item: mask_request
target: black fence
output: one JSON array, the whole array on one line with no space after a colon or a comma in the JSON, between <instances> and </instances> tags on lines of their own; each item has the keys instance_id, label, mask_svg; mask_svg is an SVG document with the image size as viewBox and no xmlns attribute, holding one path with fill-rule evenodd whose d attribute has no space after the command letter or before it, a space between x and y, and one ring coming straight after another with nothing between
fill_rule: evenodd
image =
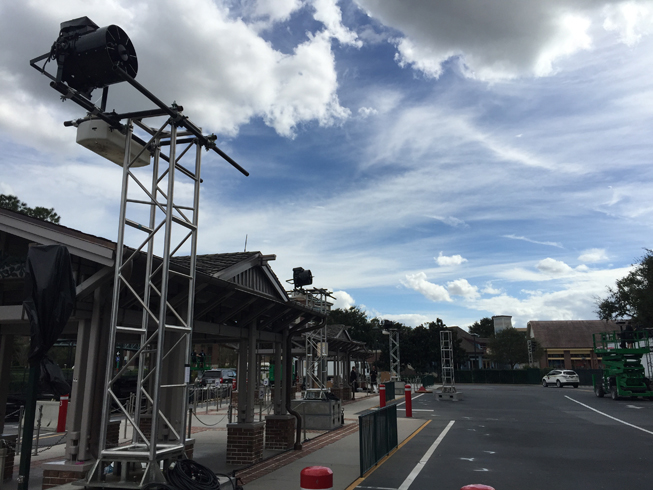
<instances>
[{"instance_id":1,"label":"black fence","mask_svg":"<svg viewBox=\"0 0 653 490\"><path fill-rule=\"evenodd\" d=\"M360 458L360 475L361 477L394 449L398 446L397 417L397 410L396 403L377 410L369 412L359 416L359 436Z\"/></svg>"}]
</instances>

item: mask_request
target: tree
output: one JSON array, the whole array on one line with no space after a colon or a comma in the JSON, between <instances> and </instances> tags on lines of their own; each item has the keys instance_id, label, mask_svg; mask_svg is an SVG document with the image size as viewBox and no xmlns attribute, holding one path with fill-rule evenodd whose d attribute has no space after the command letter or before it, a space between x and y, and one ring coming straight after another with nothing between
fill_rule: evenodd
<instances>
[{"instance_id":1,"label":"tree","mask_svg":"<svg viewBox=\"0 0 653 490\"><path fill-rule=\"evenodd\" d=\"M509 364L512 370L516 364L528 362L528 353L527 340L525 335L514 328L505 328L490 338L488 345L488 350L490 358L500 363Z\"/></svg>"},{"instance_id":2,"label":"tree","mask_svg":"<svg viewBox=\"0 0 653 490\"><path fill-rule=\"evenodd\" d=\"M349 327L348 332L352 339L364 342L368 344L374 341L374 334L372 331L373 324L368 320L367 313L358 306L353 306L347 309L337 309L330 311L327 322L332 325L344 325Z\"/></svg>"},{"instance_id":3,"label":"tree","mask_svg":"<svg viewBox=\"0 0 653 490\"><path fill-rule=\"evenodd\" d=\"M31 208L24 202L20 201L16 196L10 195L0 194L0 208L2 208L21 213L39 219L57 224L60 222L60 217L54 210L54 208L39 207Z\"/></svg>"},{"instance_id":4,"label":"tree","mask_svg":"<svg viewBox=\"0 0 653 490\"><path fill-rule=\"evenodd\" d=\"M615 319L628 319L641 326L648 327L653 327L653 251L646 248L646 254L640 260L639 264L632 264L635 268L626 276L616 281L616 288L608 288L608 297L602 300L597 299L597 313L600 319L606 320Z\"/></svg>"},{"instance_id":5,"label":"tree","mask_svg":"<svg viewBox=\"0 0 653 490\"><path fill-rule=\"evenodd\" d=\"M494 333L494 322L492 318L486 317L478 321L474 322L469 328L469 334L475 334L482 338L490 338Z\"/></svg>"}]
</instances>

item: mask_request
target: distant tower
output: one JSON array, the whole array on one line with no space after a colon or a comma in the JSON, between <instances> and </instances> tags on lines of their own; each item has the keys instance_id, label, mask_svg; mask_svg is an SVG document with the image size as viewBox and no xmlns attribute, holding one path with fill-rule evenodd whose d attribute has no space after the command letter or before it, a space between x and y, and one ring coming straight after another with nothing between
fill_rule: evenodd
<instances>
[{"instance_id":1,"label":"distant tower","mask_svg":"<svg viewBox=\"0 0 653 490\"><path fill-rule=\"evenodd\" d=\"M495 334L507 328L512 328L511 316L507 315L499 315L491 317L494 323L494 332Z\"/></svg>"}]
</instances>

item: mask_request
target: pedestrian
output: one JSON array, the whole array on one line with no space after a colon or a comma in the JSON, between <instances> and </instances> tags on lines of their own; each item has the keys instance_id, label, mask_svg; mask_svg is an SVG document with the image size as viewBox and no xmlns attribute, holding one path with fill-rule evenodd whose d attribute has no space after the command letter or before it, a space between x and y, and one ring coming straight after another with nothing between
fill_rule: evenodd
<instances>
[{"instance_id":1,"label":"pedestrian","mask_svg":"<svg viewBox=\"0 0 653 490\"><path fill-rule=\"evenodd\" d=\"M370 375L370 379L372 387L373 392L376 393L377 391L377 380L378 374L376 366L373 366Z\"/></svg>"},{"instance_id":2,"label":"pedestrian","mask_svg":"<svg viewBox=\"0 0 653 490\"><path fill-rule=\"evenodd\" d=\"M358 374L357 374L355 366L353 366L351 372L350 371L349 381L352 388L352 399L355 399L355 395L357 388L357 384Z\"/></svg>"},{"instance_id":3,"label":"pedestrian","mask_svg":"<svg viewBox=\"0 0 653 490\"><path fill-rule=\"evenodd\" d=\"M197 355L194 349L191 354L191 366L193 367L197 367Z\"/></svg>"},{"instance_id":4,"label":"pedestrian","mask_svg":"<svg viewBox=\"0 0 653 490\"><path fill-rule=\"evenodd\" d=\"M202 369L205 368L205 361L206 355L202 349L199 355L200 361L200 366Z\"/></svg>"}]
</instances>

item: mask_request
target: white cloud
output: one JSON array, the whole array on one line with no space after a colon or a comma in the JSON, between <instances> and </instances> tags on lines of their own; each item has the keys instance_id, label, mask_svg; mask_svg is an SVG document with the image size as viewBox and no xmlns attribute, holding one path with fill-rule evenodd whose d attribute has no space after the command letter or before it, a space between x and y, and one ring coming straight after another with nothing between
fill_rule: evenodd
<instances>
[{"instance_id":1,"label":"white cloud","mask_svg":"<svg viewBox=\"0 0 653 490\"><path fill-rule=\"evenodd\" d=\"M627 274L628 268L604 270L591 271L566 278L553 289L541 290L521 291L528 295L524 298L520 298L507 294L503 294L489 298L483 298L466 303L467 307L482 311L486 311L494 315L504 314L513 316L513 325L524 328L529 320L579 320L596 319L596 311L595 298L605 296L607 286L613 285L615 280Z\"/></svg>"},{"instance_id":2,"label":"white cloud","mask_svg":"<svg viewBox=\"0 0 653 490\"><path fill-rule=\"evenodd\" d=\"M501 289L494 288L491 282L488 282L484 288L480 291L484 294L493 295L498 295L502 293Z\"/></svg>"},{"instance_id":3,"label":"white cloud","mask_svg":"<svg viewBox=\"0 0 653 490\"><path fill-rule=\"evenodd\" d=\"M403 314L383 314L376 315L380 318L390 320L394 322L398 322L411 327L415 327L435 320L435 317L430 316L421 314L417 314L409 313Z\"/></svg>"},{"instance_id":4,"label":"white cloud","mask_svg":"<svg viewBox=\"0 0 653 490\"><path fill-rule=\"evenodd\" d=\"M535 244L551 246L559 248L565 248L559 242L541 241L534 240L523 236L507 235L503 235L503 238L506 238L516 240L520 240Z\"/></svg>"},{"instance_id":5,"label":"white cloud","mask_svg":"<svg viewBox=\"0 0 653 490\"><path fill-rule=\"evenodd\" d=\"M472 285L465 279L458 279L447 283L447 288L450 295L461 296L468 299L474 299L480 296L478 292L478 287Z\"/></svg>"},{"instance_id":6,"label":"white cloud","mask_svg":"<svg viewBox=\"0 0 653 490\"><path fill-rule=\"evenodd\" d=\"M260 17L267 17L273 22L277 22L287 20L291 14L303 6L302 0L256 0L253 9L253 15Z\"/></svg>"},{"instance_id":7,"label":"white cloud","mask_svg":"<svg viewBox=\"0 0 653 490\"><path fill-rule=\"evenodd\" d=\"M590 19L579 15L569 15L569 14L557 19L558 29L556 36L547 43L541 53L534 67L533 71L536 76L546 76L555 72L554 65L557 60L563 57L571 55L578 51L590 49L591 45L591 40L587 32L591 23Z\"/></svg>"},{"instance_id":8,"label":"white cloud","mask_svg":"<svg viewBox=\"0 0 653 490\"><path fill-rule=\"evenodd\" d=\"M559 276L569 274L574 270L565 263L551 258L547 258L538 262L537 269L544 274L555 276Z\"/></svg>"},{"instance_id":9,"label":"white cloud","mask_svg":"<svg viewBox=\"0 0 653 490\"><path fill-rule=\"evenodd\" d=\"M620 41L629 46L632 46L640 41L644 35L650 35L653 31L653 9L650 3L631 1L627 1L612 5L607 5L604 9L605 20L603 24L604 29L618 33L620 37Z\"/></svg>"},{"instance_id":10,"label":"white cloud","mask_svg":"<svg viewBox=\"0 0 653 490\"><path fill-rule=\"evenodd\" d=\"M440 252L438 256L434 258L434 259L438 265L443 267L450 266L455 266L460 265L468 260L459 255L447 256L443 256L443 252Z\"/></svg>"},{"instance_id":11,"label":"white cloud","mask_svg":"<svg viewBox=\"0 0 653 490\"><path fill-rule=\"evenodd\" d=\"M334 55L331 49L331 36L337 36L344 41L347 30L339 29L333 12L326 8L320 10L335 33L311 32L287 52L278 51L257 32L257 26L239 18L232 18L226 1L189 0L183 4L173 0L162 0L154 4L130 2L123 0L92 4L73 0L55 8L46 0L36 0L13 5L11 15L5 13L0 20L0 42L15 47L0 55L0 87L5 96L0 107L0 130L14 134L18 140L37 141L41 144L52 142L53 146L65 146L64 140L70 141L70 130L64 133L62 112L82 116L83 111L70 102L62 106L56 93L47 87L47 80L34 70L25 69L25 61L48 51L56 37L60 21L78 17L82 11L99 25L118 24L126 31L135 46L139 63L138 81L165 102L180 102L196 124L211 132L232 136L237 134L240 127L255 118L261 118L280 135L293 138L299 125L313 120L324 127L340 123L350 117L350 111L340 105L337 93L338 86ZM133 90L120 84L110 88L109 108L119 111L150 108L150 103ZM256 3L257 12L279 19L285 18L302 5L298 1ZM23 32L30 32L29 42L14 43L15 39L24 39Z\"/></svg>"},{"instance_id":12,"label":"white cloud","mask_svg":"<svg viewBox=\"0 0 653 490\"><path fill-rule=\"evenodd\" d=\"M457 58L461 61L462 72L468 76L484 80L512 79L523 76L547 76L556 72L556 65L565 58L592 47L591 26L604 20L604 29L619 33L622 42L633 43L652 30L650 1L624 2L620 0L593 3L582 0L549 0L545 2L517 2L506 0L483 2L464 0L453 2L412 1L409 9L402 2L388 2L384 0L355 0L367 13L384 24L400 31L405 36L394 40L397 50L396 59L400 66L410 66L430 77L440 77L445 61Z\"/></svg>"},{"instance_id":13,"label":"white cloud","mask_svg":"<svg viewBox=\"0 0 653 490\"><path fill-rule=\"evenodd\" d=\"M605 249L595 248L584 250L578 258L579 261L587 263L593 263L604 262L609 260Z\"/></svg>"},{"instance_id":14,"label":"white cloud","mask_svg":"<svg viewBox=\"0 0 653 490\"><path fill-rule=\"evenodd\" d=\"M460 227L465 228L469 226L465 221L452 216L446 217L436 216L432 216L432 218L438 221L440 221L452 227Z\"/></svg>"},{"instance_id":15,"label":"white cloud","mask_svg":"<svg viewBox=\"0 0 653 490\"><path fill-rule=\"evenodd\" d=\"M358 109L358 113L362 118L366 118L372 115L374 115L378 113L377 109L366 107L362 107Z\"/></svg>"},{"instance_id":16,"label":"white cloud","mask_svg":"<svg viewBox=\"0 0 653 490\"><path fill-rule=\"evenodd\" d=\"M357 37L356 33L351 31L342 24L342 14L340 9L337 5L337 0L313 0L313 6L315 10L314 18L325 25L327 32L341 43L358 47L362 47L362 42Z\"/></svg>"},{"instance_id":17,"label":"white cloud","mask_svg":"<svg viewBox=\"0 0 653 490\"><path fill-rule=\"evenodd\" d=\"M447 291L443 286L432 283L428 281L424 272L420 272L412 274L407 274L405 277L405 281L402 281L406 286L422 294L433 302L451 302L452 300Z\"/></svg>"},{"instance_id":18,"label":"white cloud","mask_svg":"<svg viewBox=\"0 0 653 490\"><path fill-rule=\"evenodd\" d=\"M346 310L355 305L355 301L353 297L345 291L335 291L331 294L336 298L333 305L332 309L337 309L337 308Z\"/></svg>"}]
</instances>

